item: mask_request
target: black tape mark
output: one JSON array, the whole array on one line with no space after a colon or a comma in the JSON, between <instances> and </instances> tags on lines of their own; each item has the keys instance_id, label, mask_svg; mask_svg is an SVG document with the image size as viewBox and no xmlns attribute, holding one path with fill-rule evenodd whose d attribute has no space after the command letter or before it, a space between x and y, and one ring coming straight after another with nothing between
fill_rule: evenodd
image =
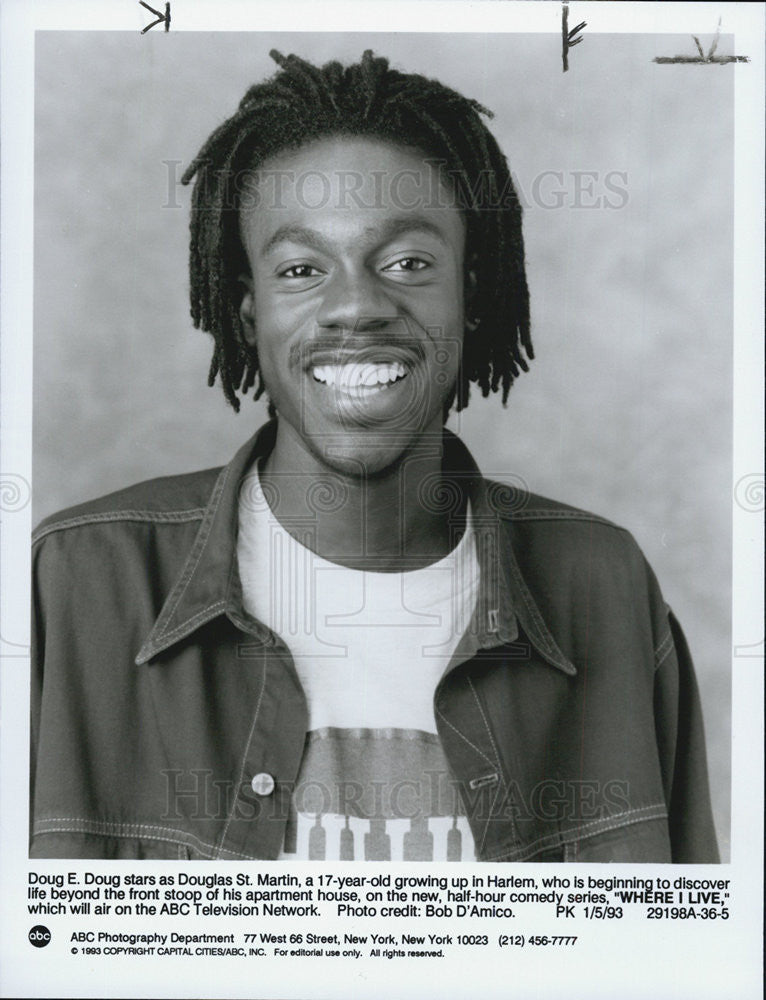
<instances>
[{"instance_id":1,"label":"black tape mark","mask_svg":"<svg viewBox=\"0 0 766 1000\"><path fill-rule=\"evenodd\" d=\"M171 16L170 9L171 5L170 2L165 3L165 11L164 15L156 10L143 0L139 0L140 5L152 13L156 15L156 20L152 22L142 29L140 33L144 34L150 30L156 25L164 22L166 32L170 31Z\"/></svg>"},{"instance_id":2,"label":"black tape mark","mask_svg":"<svg viewBox=\"0 0 766 1000\"><path fill-rule=\"evenodd\" d=\"M719 19L715 37L707 54L705 54L697 36L693 35L692 37L699 54L695 56L689 56L679 55L671 57L655 57L653 61L659 64L707 64L724 65L732 63L749 63L749 57L732 55L728 56L721 56L715 55L720 36L721 24L721 17Z\"/></svg>"},{"instance_id":3,"label":"black tape mark","mask_svg":"<svg viewBox=\"0 0 766 1000\"><path fill-rule=\"evenodd\" d=\"M582 41L582 36L575 37L583 28L587 26L587 22L583 21L570 30L568 26L568 3L564 2L562 8L562 58L563 72L567 72L569 67L568 62L568 50Z\"/></svg>"}]
</instances>

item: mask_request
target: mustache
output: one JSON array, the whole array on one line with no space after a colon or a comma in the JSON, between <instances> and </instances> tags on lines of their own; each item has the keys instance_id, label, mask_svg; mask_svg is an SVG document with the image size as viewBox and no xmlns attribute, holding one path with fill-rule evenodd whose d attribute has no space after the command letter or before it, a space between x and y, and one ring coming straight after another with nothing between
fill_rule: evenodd
<instances>
[{"instance_id":1,"label":"mustache","mask_svg":"<svg viewBox=\"0 0 766 1000\"><path fill-rule=\"evenodd\" d=\"M305 370L322 365L336 365L374 363L400 363L411 366L419 362L424 362L426 356L422 340L406 336L388 336L376 337L369 333L364 335L324 336L293 345L288 352L288 363L291 368Z\"/></svg>"}]
</instances>

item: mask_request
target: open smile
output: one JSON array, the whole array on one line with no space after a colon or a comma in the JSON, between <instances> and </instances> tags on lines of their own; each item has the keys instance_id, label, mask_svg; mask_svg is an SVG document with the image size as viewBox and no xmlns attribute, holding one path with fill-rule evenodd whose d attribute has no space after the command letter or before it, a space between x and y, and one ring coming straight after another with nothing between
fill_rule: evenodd
<instances>
[{"instance_id":1,"label":"open smile","mask_svg":"<svg viewBox=\"0 0 766 1000\"><path fill-rule=\"evenodd\" d=\"M311 370L312 376L316 382L332 387L341 392L359 397L383 391L400 382L408 376L410 367L399 361L365 361L352 363L315 365Z\"/></svg>"}]
</instances>

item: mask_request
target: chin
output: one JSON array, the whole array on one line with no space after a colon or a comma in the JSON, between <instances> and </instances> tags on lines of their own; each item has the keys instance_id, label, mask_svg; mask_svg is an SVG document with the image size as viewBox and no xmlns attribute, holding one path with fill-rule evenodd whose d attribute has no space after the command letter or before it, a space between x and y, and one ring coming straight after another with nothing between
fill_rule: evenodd
<instances>
[{"instance_id":1,"label":"chin","mask_svg":"<svg viewBox=\"0 0 766 1000\"><path fill-rule=\"evenodd\" d=\"M400 430L394 432L382 430L376 432L368 430L364 432L339 434L313 441L313 448L323 465L347 477L362 479L384 476L396 470L416 452L425 447L429 452L441 447L441 434L415 434L407 435Z\"/></svg>"}]
</instances>

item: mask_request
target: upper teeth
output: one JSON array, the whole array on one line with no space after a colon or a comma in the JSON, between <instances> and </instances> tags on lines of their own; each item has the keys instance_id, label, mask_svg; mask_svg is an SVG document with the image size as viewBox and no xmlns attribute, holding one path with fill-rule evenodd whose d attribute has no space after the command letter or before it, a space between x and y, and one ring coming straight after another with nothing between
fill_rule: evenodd
<instances>
[{"instance_id":1,"label":"upper teeth","mask_svg":"<svg viewBox=\"0 0 766 1000\"><path fill-rule=\"evenodd\" d=\"M386 364L377 364L373 363L315 366L312 371L314 379L329 385L338 385L344 389L357 388L361 386L370 387L378 384L385 385L405 376L406 370L402 363L396 362Z\"/></svg>"}]
</instances>

